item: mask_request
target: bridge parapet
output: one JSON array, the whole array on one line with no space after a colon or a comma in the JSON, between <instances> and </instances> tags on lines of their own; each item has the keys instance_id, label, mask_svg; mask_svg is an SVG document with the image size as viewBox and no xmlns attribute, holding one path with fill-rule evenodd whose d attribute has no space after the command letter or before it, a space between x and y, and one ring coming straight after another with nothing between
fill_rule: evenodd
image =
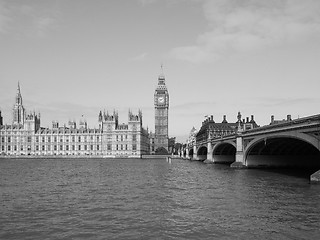
<instances>
[{"instance_id":1,"label":"bridge parapet","mask_svg":"<svg viewBox=\"0 0 320 240\"><path fill-rule=\"evenodd\" d=\"M271 133L269 132L275 131L279 131L279 129L282 131L286 131L289 129L297 129L299 125L301 127L319 126L320 124L320 114L316 115L297 119L295 119L288 121L260 127L253 129L248 130L243 132L244 135L256 134L259 132L265 133L266 132Z\"/></svg>"}]
</instances>

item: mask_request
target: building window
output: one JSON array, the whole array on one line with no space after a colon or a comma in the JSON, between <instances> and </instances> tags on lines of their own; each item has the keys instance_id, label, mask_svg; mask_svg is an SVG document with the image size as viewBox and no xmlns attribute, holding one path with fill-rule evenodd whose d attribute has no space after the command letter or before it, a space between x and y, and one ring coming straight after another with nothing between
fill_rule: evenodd
<instances>
[{"instance_id":1,"label":"building window","mask_svg":"<svg viewBox=\"0 0 320 240\"><path fill-rule=\"evenodd\" d=\"M63 145L60 145L60 149L62 152L63 148Z\"/></svg>"},{"instance_id":2,"label":"building window","mask_svg":"<svg viewBox=\"0 0 320 240\"><path fill-rule=\"evenodd\" d=\"M2 151L5 151L5 147L3 145L2 147Z\"/></svg>"},{"instance_id":3,"label":"building window","mask_svg":"<svg viewBox=\"0 0 320 240\"><path fill-rule=\"evenodd\" d=\"M78 142L81 142L81 136L78 137Z\"/></svg>"},{"instance_id":4,"label":"building window","mask_svg":"<svg viewBox=\"0 0 320 240\"><path fill-rule=\"evenodd\" d=\"M66 149L68 152L69 148L69 145L66 145Z\"/></svg>"},{"instance_id":5,"label":"building window","mask_svg":"<svg viewBox=\"0 0 320 240\"><path fill-rule=\"evenodd\" d=\"M84 150L87 150L87 145L84 145Z\"/></svg>"},{"instance_id":6,"label":"building window","mask_svg":"<svg viewBox=\"0 0 320 240\"><path fill-rule=\"evenodd\" d=\"M17 147L18 146L14 145L14 151L17 151Z\"/></svg>"},{"instance_id":7,"label":"building window","mask_svg":"<svg viewBox=\"0 0 320 240\"><path fill-rule=\"evenodd\" d=\"M57 137L55 136L54 138L54 142L57 142Z\"/></svg>"},{"instance_id":8,"label":"building window","mask_svg":"<svg viewBox=\"0 0 320 240\"><path fill-rule=\"evenodd\" d=\"M48 145L47 148L48 151L52 150L50 149L50 145Z\"/></svg>"},{"instance_id":9,"label":"building window","mask_svg":"<svg viewBox=\"0 0 320 240\"><path fill-rule=\"evenodd\" d=\"M11 146L9 145L8 147L8 151L11 151Z\"/></svg>"},{"instance_id":10,"label":"building window","mask_svg":"<svg viewBox=\"0 0 320 240\"><path fill-rule=\"evenodd\" d=\"M44 151L45 150L45 146L43 145L42 147L42 151Z\"/></svg>"},{"instance_id":11,"label":"building window","mask_svg":"<svg viewBox=\"0 0 320 240\"><path fill-rule=\"evenodd\" d=\"M72 145L72 149L74 152L75 148L75 145Z\"/></svg>"},{"instance_id":12,"label":"building window","mask_svg":"<svg viewBox=\"0 0 320 240\"><path fill-rule=\"evenodd\" d=\"M110 144L107 145L107 150L110 151L112 150L112 145Z\"/></svg>"},{"instance_id":13,"label":"building window","mask_svg":"<svg viewBox=\"0 0 320 240\"><path fill-rule=\"evenodd\" d=\"M81 145L79 145L78 148L79 152L81 149Z\"/></svg>"},{"instance_id":14,"label":"building window","mask_svg":"<svg viewBox=\"0 0 320 240\"><path fill-rule=\"evenodd\" d=\"M3 136L1 141L2 141L3 144L5 142L5 138Z\"/></svg>"},{"instance_id":15,"label":"building window","mask_svg":"<svg viewBox=\"0 0 320 240\"><path fill-rule=\"evenodd\" d=\"M52 142L51 141L50 135L48 138L48 142Z\"/></svg>"},{"instance_id":16,"label":"building window","mask_svg":"<svg viewBox=\"0 0 320 240\"><path fill-rule=\"evenodd\" d=\"M8 143L12 142L11 141L11 137L8 137Z\"/></svg>"},{"instance_id":17,"label":"building window","mask_svg":"<svg viewBox=\"0 0 320 240\"><path fill-rule=\"evenodd\" d=\"M116 150L118 150L118 143L116 146Z\"/></svg>"},{"instance_id":18,"label":"building window","mask_svg":"<svg viewBox=\"0 0 320 240\"><path fill-rule=\"evenodd\" d=\"M45 137L42 137L42 142L45 142Z\"/></svg>"},{"instance_id":19,"label":"building window","mask_svg":"<svg viewBox=\"0 0 320 240\"><path fill-rule=\"evenodd\" d=\"M36 151L40 150L39 149L39 145L36 145Z\"/></svg>"},{"instance_id":20,"label":"building window","mask_svg":"<svg viewBox=\"0 0 320 240\"><path fill-rule=\"evenodd\" d=\"M63 140L64 139L60 138L60 142L63 142Z\"/></svg>"},{"instance_id":21,"label":"building window","mask_svg":"<svg viewBox=\"0 0 320 240\"><path fill-rule=\"evenodd\" d=\"M36 136L36 142L39 142L39 138L40 137Z\"/></svg>"},{"instance_id":22,"label":"building window","mask_svg":"<svg viewBox=\"0 0 320 240\"><path fill-rule=\"evenodd\" d=\"M136 135L132 135L132 141L136 141Z\"/></svg>"},{"instance_id":23,"label":"building window","mask_svg":"<svg viewBox=\"0 0 320 240\"><path fill-rule=\"evenodd\" d=\"M99 145L97 145L97 150L99 150Z\"/></svg>"},{"instance_id":24,"label":"building window","mask_svg":"<svg viewBox=\"0 0 320 240\"><path fill-rule=\"evenodd\" d=\"M133 144L132 146L132 150L135 151L136 151L137 147L136 148L136 144Z\"/></svg>"},{"instance_id":25,"label":"building window","mask_svg":"<svg viewBox=\"0 0 320 240\"><path fill-rule=\"evenodd\" d=\"M57 145L54 145L54 151L58 150L57 149Z\"/></svg>"},{"instance_id":26,"label":"building window","mask_svg":"<svg viewBox=\"0 0 320 240\"><path fill-rule=\"evenodd\" d=\"M75 142L75 136L72 136L72 142Z\"/></svg>"},{"instance_id":27,"label":"building window","mask_svg":"<svg viewBox=\"0 0 320 240\"><path fill-rule=\"evenodd\" d=\"M93 145L91 145L91 150L93 150Z\"/></svg>"}]
</instances>

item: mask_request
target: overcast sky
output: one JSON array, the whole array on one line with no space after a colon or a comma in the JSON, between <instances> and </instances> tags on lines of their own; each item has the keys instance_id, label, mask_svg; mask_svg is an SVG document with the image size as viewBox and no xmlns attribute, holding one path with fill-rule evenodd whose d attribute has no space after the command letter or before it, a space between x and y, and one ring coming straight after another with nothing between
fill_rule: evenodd
<instances>
[{"instance_id":1,"label":"overcast sky","mask_svg":"<svg viewBox=\"0 0 320 240\"><path fill-rule=\"evenodd\" d=\"M143 125L154 132L154 113L153 96L162 62L170 97L169 136L187 136L193 126L199 129L205 115L213 115L216 122L222 122L222 116L227 115L228 122L235 122L238 110L245 117L253 115L259 125L269 124L271 114L277 119L284 119L288 113L294 118L318 114L320 109L320 0L130 0L68 0L44 0L32 1L0 0L0 106L5 123L11 123L13 107L17 86L19 80L24 104L27 111L41 112L41 126L51 127L51 120L58 120L62 125L70 120L79 120L83 114L90 127L98 127L98 114L101 109L111 112L115 109L119 111L120 122L127 122L127 113L130 108L135 112L140 108L143 112L144 120Z\"/></svg>"}]
</instances>

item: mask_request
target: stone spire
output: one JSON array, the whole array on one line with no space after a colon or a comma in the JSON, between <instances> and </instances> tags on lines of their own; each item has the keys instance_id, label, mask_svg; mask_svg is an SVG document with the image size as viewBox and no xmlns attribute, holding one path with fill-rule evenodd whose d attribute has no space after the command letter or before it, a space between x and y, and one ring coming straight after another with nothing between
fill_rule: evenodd
<instances>
[{"instance_id":1,"label":"stone spire","mask_svg":"<svg viewBox=\"0 0 320 240\"><path fill-rule=\"evenodd\" d=\"M21 104L22 106L22 98L20 89L20 85L18 81L18 84L16 96L16 104Z\"/></svg>"},{"instance_id":2,"label":"stone spire","mask_svg":"<svg viewBox=\"0 0 320 240\"><path fill-rule=\"evenodd\" d=\"M22 97L20 89L20 85L18 81L18 84L16 96L15 103L13 109L13 124L24 124L25 118L25 110L22 103Z\"/></svg>"}]
</instances>

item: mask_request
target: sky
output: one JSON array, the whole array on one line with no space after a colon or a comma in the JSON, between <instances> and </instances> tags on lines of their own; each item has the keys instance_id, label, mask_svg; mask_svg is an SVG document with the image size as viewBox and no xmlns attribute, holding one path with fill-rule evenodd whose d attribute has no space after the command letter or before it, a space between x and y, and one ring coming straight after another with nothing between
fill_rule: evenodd
<instances>
[{"instance_id":1,"label":"sky","mask_svg":"<svg viewBox=\"0 0 320 240\"><path fill-rule=\"evenodd\" d=\"M143 126L154 132L154 94L162 64L170 97L169 118L169 136L184 142L193 126L198 130L206 115L213 115L215 122L221 122L226 114L228 122L236 122L238 110L244 118L252 115L260 126L269 124L271 115L283 120L289 113L293 119L318 114L320 109L320 0L107 0L0 0L0 108L5 123L12 123L12 110L19 81L24 106L28 112L41 112L41 126L50 128L54 119L62 125L70 120L79 121L83 116L91 128L98 127L98 115L100 110L119 112L119 121L126 123L129 109L137 113L140 108L143 113Z\"/></svg>"}]
</instances>

